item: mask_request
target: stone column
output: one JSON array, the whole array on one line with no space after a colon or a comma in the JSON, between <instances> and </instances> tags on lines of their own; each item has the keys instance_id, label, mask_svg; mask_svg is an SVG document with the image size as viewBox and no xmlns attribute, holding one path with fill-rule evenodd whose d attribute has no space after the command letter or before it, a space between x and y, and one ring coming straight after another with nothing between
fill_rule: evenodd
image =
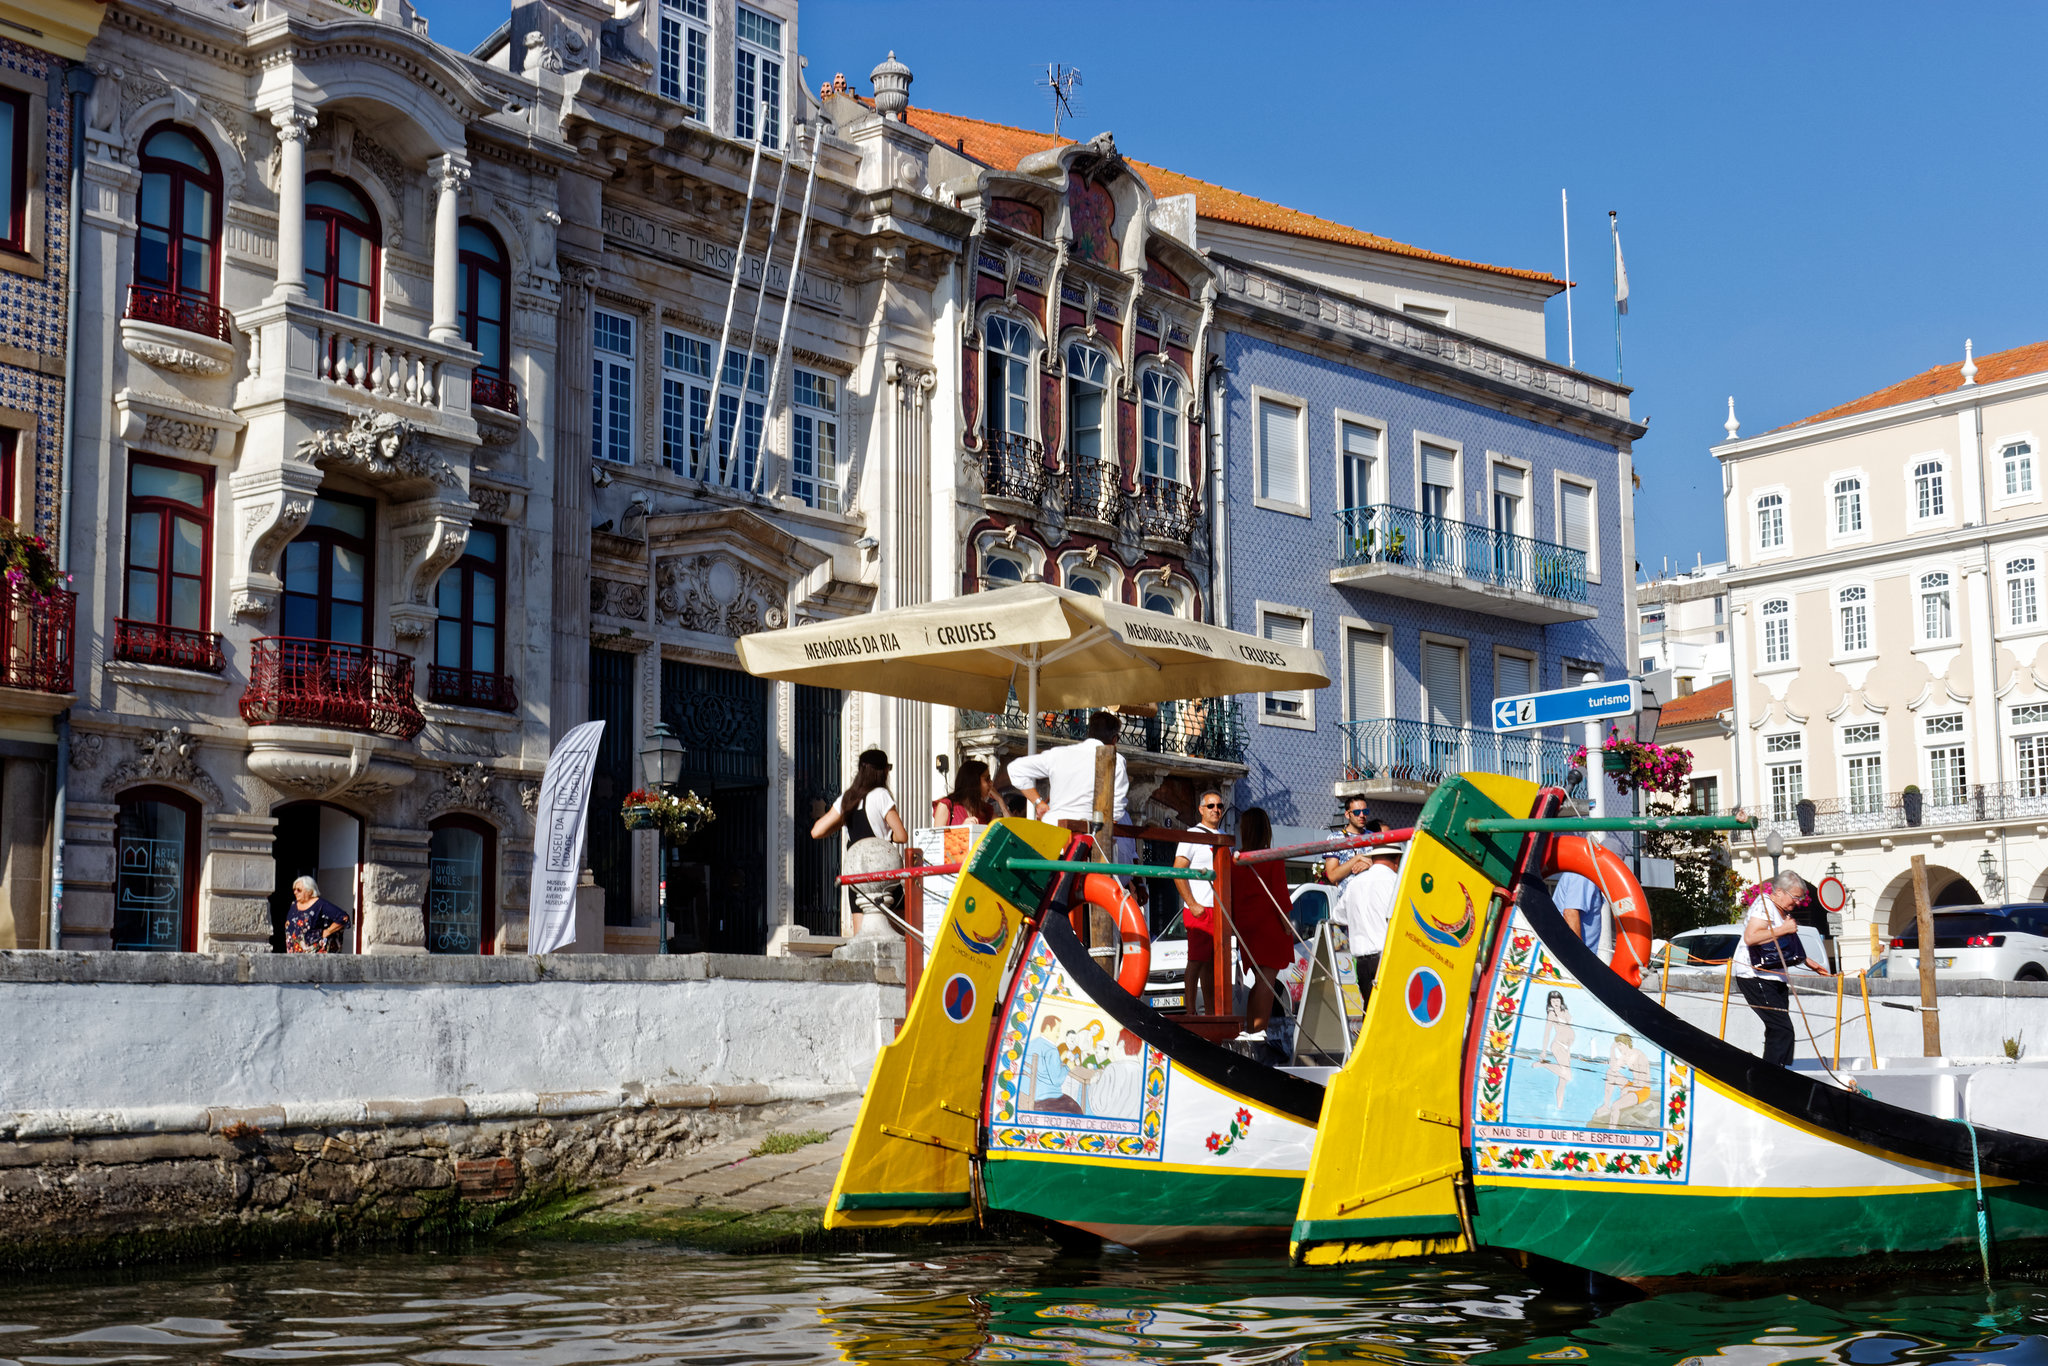
<instances>
[{"instance_id":1,"label":"stone column","mask_svg":"<svg viewBox=\"0 0 2048 1366\"><path fill-rule=\"evenodd\" d=\"M278 189L277 283L269 299L305 298L305 145L311 129L317 124L317 114L294 105L271 115L280 145L280 165Z\"/></svg>"},{"instance_id":2,"label":"stone column","mask_svg":"<svg viewBox=\"0 0 2048 1366\"><path fill-rule=\"evenodd\" d=\"M433 160L429 168L437 195L434 241L432 317L429 335L436 342L453 343L461 340L459 309L459 197L472 172L468 161L451 152Z\"/></svg>"},{"instance_id":3,"label":"stone column","mask_svg":"<svg viewBox=\"0 0 2048 1366\"><path fill-rule=\"evenodd\" d=\"M554 560L551 718L554 742L589 717L590 516L591 292L597 277L595 268L563 262L562 302L557 321L558 348L553 469Z\"/></svg>"}]
</instances>

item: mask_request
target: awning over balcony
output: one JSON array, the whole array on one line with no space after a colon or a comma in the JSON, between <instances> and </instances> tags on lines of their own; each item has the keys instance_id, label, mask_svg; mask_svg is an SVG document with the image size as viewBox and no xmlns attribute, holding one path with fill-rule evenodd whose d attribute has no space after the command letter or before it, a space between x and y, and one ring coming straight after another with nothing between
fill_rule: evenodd
<instances>
[{"instance_id":1,"label":"awning over balcony","mask_svg":"<svg viewBox=\"0 0 2048 1366\"><path fill-rule=\"evenodd\" d=\"M1331 582L1441 606L1497 614L1541 624L1596 618L1599 612L1588 601L1587 557L1583 551L1390 505L1371 505L1341 511L1340 563L1330 571Z\"/></svg>"}]
</instances>

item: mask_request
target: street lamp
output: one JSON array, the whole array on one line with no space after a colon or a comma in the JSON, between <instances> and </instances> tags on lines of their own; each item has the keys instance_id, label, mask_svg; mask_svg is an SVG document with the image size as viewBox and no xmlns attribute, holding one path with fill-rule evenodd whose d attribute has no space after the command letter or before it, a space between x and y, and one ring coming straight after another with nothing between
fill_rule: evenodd
<instances>
[{"instance_id":1,"label":"street lamp","mask_svg":"<svg viewBox=\"0 0 2048 1366\"><path fill-rule=\"evenodd\" d=\"M1768 834L1765 841L1765 851L1772 860L1772 875L1774 884L1779 871L1779 862L1784 851L1784 841L1780 832L1774 827Z\"/></svg>"},{"instance_id":2,"label":"street lamp","mask_svg":"<svg viewBox=\"0 0 2048 1366\"><path fill-rule=\"evenodd\" d=\"M1998 861L1988 846L1980 853L1978 864L1987 898L1998 898L2002 893L2004 880L1998 869Z\"/></svg>"},{"instance_id":3,"label":"street lamp","mask_svg":"<svg viewBox=\"0 0 2048 1366\"><path fill-rule=\"evenodd\" d=\"M1838 860L1832 860L1824 871L1826 876L1832 878L1839 879L1843 870Z\"/></svg>"},{"instance_id":4,"label":"street lamp","mask_svg":"<svg viewBox=\"0 0 2048 1366\"><path fill-rule=\"evenodd\" d=\"M665 795L680 781L685 747L664 722L657 722L647 734L639 752L644 782L647 787ZM671 927L666 905L668 848L657 828L658 909L657 953L666 954L669 950Z\"/></svg>"}]
</instances>

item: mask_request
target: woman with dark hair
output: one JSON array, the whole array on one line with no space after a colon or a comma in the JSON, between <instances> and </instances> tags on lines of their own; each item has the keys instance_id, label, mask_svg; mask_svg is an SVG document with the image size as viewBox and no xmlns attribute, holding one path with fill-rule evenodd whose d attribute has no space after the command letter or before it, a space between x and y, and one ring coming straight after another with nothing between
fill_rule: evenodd
<instances>
[{"instance_id":1,"label":"woman with dark hair","mask_svg":"<svg viewBox=\"0 0 2048 1366\"><path fill-rule=\"evenodd\" d=\"M933 821L938 826L953 826L971 823L990 823L1002 814L996 798L996 789L988 764L979 760L968 760L959 766L953 791L933 802Z\"/></svg>"},{"instance_id":2,"label":"woman with dark hair","mask_svg":"<svg viewBox=\"0 0 2048 1366\"><path fill-rule=\"evenodd\" d=\"M868 749L859 756L855 779L838 802L817 819L811 831L812 839L827 838L835 828L844 827L850 845L872 837L896 844L908 844L908 832L886 783L892 767L884 750Z\"/></svg>"},{"instance_id":3,"label":"woman with dark hair","mask_svg":"<svg viewBox=\"0 0 2048 1366\"><path fill-rule=\"evenodd\" d=\"M1283 863L1276 861L1252 865L1232 864L1231 915L1241 955L1250 967L1254 980L1248 1004L1247 1031L1256 1035L1266 1029L1275 1003L1275 974L1293 961L1294 940L1288 917L1290 902ZM1252 807L1239 816L1239 853L1268 849L1272 840L1271 820L1262 808Z\"/></svg>"}]
</instances>

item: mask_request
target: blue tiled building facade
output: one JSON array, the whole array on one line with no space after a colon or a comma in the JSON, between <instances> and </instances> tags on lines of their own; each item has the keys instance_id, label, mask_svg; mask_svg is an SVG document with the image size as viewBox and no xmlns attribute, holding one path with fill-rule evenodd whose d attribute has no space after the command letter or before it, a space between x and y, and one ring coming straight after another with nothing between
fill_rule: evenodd
<instances>
[{"instance_id":1,"label":"blue tiled building facade","mask_svg":"<svg viewBox=\"0 0 2048 1366\"><path fill-rule=\"evenodd\" d=\"M1361 792L1390 824L1405 824L1444 774L1479 769L1563 782L1578 735L1493 736L1489 703L1498 696L1632 673L1633 561L1629 442L1643 430L1627 419L1626 391L1433 324L1329 293L1258 267L1227 265L1219 318L1226 378L1222 419L1229 509L1218 573L1232 627L1319 648L1334 682L1320 691L1249 698L1248 775L1234 793L1237 810L1262 805L1276 824L1308 837L1334 823L1343 798Z\"/></svg>"}]
</instances>

